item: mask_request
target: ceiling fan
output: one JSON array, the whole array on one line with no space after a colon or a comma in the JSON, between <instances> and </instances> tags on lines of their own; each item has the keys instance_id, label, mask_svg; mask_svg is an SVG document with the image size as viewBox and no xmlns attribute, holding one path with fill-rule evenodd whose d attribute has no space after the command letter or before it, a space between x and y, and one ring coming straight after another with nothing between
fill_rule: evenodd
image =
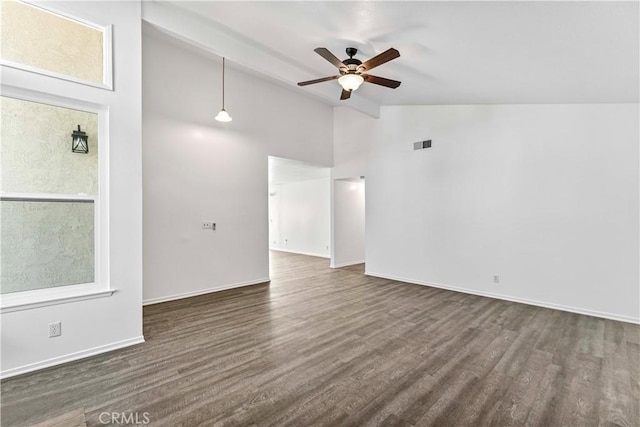
<instances>
[{"instance_id":1,"label":"ceiling fan","mask_svg":"<svg viewBox=\"0 0 640 427\"><path fill-rule=\"evenodd\" d=\"M357 49L353 47L346 48L346 52L349 58L341 61L325 47L320 47L313 50L318 54L338 68L340 73L339 75L331 76L313 80L298 83L298 87L337 79L343 89L340 98L342 101L350 98L352 91L356 90L363 82L371 83L395 89L399 86L402 82L385 78L367 74L368 71L400 56L399 50L391 48L363 63L359 60L352 57L357 54Z\"/></svg>"}]
</instances>

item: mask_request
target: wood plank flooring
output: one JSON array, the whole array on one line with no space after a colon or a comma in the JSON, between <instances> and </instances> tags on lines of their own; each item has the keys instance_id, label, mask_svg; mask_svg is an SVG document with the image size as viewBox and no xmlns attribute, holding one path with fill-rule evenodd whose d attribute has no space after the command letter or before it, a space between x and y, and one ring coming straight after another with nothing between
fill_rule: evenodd
<instances>
[{"instance_id":1,"label":"wood plank flooring","mask_svg":"<svg viewBox=\"0 0 640 427\"><path fill-rule=\"evenodd\" d=\"M145 307L144 312L144 344L2 381L2 426L27 426L84 407L87 426L101 425L99 417L102 412L148 415L152 426L629 426L640 427L640 326L365 276L362 265L331 270L326 259L272 252L272 284L264 284Z\"/></svg>"},{"instance_id":2,"label":"wood plank flooring","mask_svg":"<svg viewBox=\"0 0 640 427\"><path fill-rule=\"evenodd\" d=\"M86 421L83 407L75 410L37 424L31 427L86 427Z\"/></svg>"}]
</instances>

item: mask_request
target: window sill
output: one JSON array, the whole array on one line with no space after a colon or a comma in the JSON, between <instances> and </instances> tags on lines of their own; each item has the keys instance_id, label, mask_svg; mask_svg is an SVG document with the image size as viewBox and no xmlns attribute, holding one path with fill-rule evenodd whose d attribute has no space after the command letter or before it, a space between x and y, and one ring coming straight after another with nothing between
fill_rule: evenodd
<instances>
[{"instance_id":1,"label":"window sill","mask_svg":"<svg viewBox=\"0 0 640 427\"><path fill-rule=\"evenodd\" d=\"M99 298L110 297L117 290L113 289L103 289L101 290L90 290L70 292L44 292L40 295L36 296L32 295L16 295L8 294L2 295L2 301L0 309L0 314L32 309L48 306Z\"/></svg>"}]
</instances>

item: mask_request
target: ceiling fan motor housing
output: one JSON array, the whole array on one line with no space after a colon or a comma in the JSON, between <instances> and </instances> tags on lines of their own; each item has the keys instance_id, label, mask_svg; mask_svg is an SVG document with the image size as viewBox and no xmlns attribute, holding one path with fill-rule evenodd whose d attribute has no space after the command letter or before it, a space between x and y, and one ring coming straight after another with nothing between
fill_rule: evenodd
<instances>
[{"instance_id":1,"label":"ceiling fan motor housing","mask_svg":"<svg viewBox=\"0 0 640 427\"><path fill-rule=\"evenodd\" d=\"M346 48L346 52L349 57L341 62L346 66L347 70L343 74L351 73L355 73L359 71L358 68L362 63L362 61L353 58L357 53L357 49L353 47Z\"/></svg>"}]
</instances>

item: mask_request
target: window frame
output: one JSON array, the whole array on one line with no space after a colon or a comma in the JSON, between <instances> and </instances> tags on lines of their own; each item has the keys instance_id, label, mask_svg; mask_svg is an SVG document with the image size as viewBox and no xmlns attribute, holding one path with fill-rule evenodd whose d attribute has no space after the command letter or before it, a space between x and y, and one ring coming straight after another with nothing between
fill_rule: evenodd
<instances>
[{"instance_id":1,"label":"window frame","mask_svg":"<svg viewBox=\"0 0 640 427\"><path fill-rule=\"evenodd\" d=\"M103 82L99 83L89 80L83 79L65 74L0 58L0 66L6 67L67 81L74 83L90 86L106 90L113 91L113 44L112 25L100 25L58 10L49 6L45 7L35 3L22 0L16 0L17 2L42 11L90 28L94 29L103 33Z\"/></svg>"},{"instance_id":2,"label":"window frame","mask_svg":"<svg viewBox=\"0 0 640 427\"><path fill-rule=\"evenodd\" d=\"M115 291L110 285L109 233L109 107L80 100L42 93L0 84L0 96L92 113L96 114L98 118L98 191L96 195L74 194L0 192L0 199L5 200L45 200L94 202L94 283L67 285L1 294L0 313L10 312L85 299L98 298L112 295Z\"/></svg>"}]
</instances>

